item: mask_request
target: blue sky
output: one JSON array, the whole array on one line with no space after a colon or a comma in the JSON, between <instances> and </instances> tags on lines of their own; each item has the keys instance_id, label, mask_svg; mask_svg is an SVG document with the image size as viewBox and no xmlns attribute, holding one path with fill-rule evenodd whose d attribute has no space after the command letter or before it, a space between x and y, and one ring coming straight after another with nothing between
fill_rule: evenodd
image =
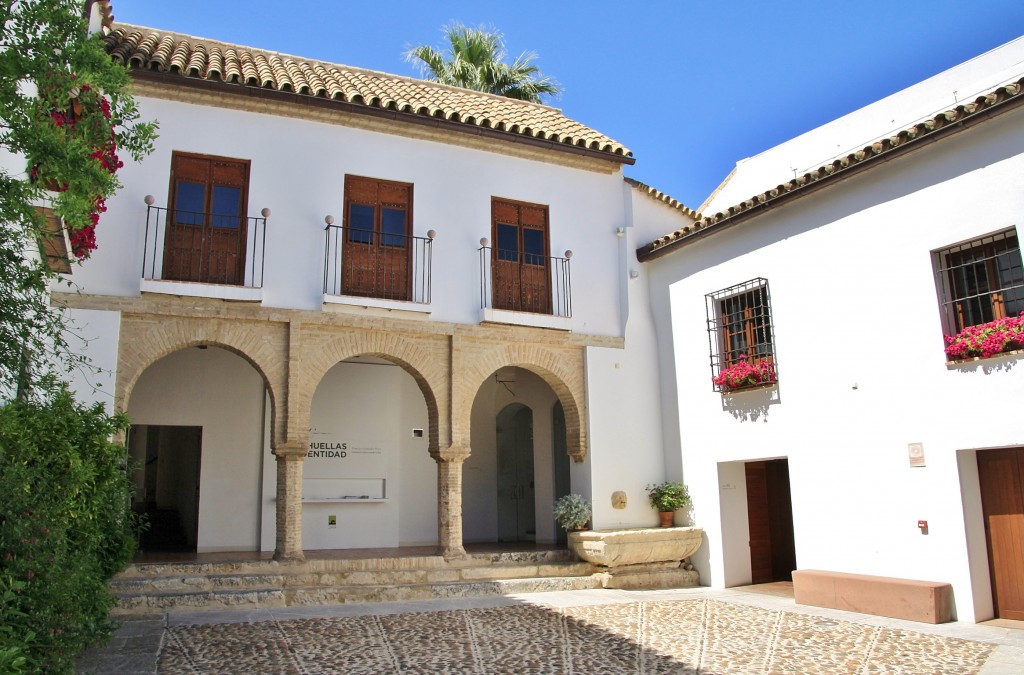
<instances>
[{"instance_id":1,"label":"blue sky","mask_svg":"<svg viewBox=\"0 0 1024 675\"><path fill-rule=\"evenodd\" d=\"M549 102L571 117L622 142L634 152L637 162L625 172L696 208L739 161L1024 34L1024 0L835 0L770 2L753 0L686 0L648 2L629 0L483 2L479 1L352 2L345 0L290 2L263 0L112 0L116 20L396 74L418 76L418 71L402 57L408 48L422 43L442 47L442 27L453 20L500 29L512 56L531 49L539 54L538 66L565 87L562 96Z\"/></svg>"}]
</instances>

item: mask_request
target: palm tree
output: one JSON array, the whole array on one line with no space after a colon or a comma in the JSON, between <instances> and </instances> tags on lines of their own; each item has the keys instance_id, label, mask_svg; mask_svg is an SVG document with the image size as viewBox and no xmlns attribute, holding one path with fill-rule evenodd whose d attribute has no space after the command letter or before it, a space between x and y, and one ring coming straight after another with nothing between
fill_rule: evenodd
<instances>
[{"instance_id":1,"label":"palm tree","mask_svg":"<svg viewBox=\"0 0 1024 675\"><path fill-rule=\"evenodd\" d=\"M422 45L409 50L405 55L407 61L417 62L423 77L428 80L541 104L543 95L559 95L563 89L553 79L541 75L539 69L532 63L537 57L536 52L524 52L510 64L503 61L507 55L502 34L495 30L487 30L482 27L474 29L459 23L451 23L443 29L449 45L448 54L443 54L430 46Z\"/></svg>"}]
</instances>

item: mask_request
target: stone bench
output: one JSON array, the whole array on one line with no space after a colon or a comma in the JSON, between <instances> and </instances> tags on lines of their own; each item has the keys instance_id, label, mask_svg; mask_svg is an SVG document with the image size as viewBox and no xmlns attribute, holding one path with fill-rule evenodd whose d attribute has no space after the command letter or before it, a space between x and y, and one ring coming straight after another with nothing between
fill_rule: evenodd
<instances>
[{"instance_id":1,"label":"stone bench","mask_svg":"<svg viewBox=\"0 0 1024 675\"><path fill-rule=\"evenodd\" d=\"M953 620L953 593L951 584L944 583L815 570L796 570L792 575L795 600L797 604L810 605L935 624Z\"/></svg>"}]
</instances>

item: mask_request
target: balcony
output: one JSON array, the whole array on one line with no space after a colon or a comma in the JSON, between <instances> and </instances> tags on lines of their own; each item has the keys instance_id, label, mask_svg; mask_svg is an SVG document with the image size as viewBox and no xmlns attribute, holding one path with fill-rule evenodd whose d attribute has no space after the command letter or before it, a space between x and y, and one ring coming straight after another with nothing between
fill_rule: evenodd
<instances>
[{"instance_id":1,"label":"balcony","mask_svg":"<svg viewBox=\"0 0 1024 675\"><path fill-rule=\"evenodd\" d=\"M225 299L258 301L262 300L266 225L271 210L264 208L260 216L252 217L177 210L154 206L153 196L146 196L147 211L141 289L143 291Z\"/></svg>"},{"instance_id":2,"label":"balcony","mask_svg":"<svg viewBox=\"0 0 1024 675\"><path fill-rule=\"evenodd\" d=\"M437 232L431 230L423 237L334 225L333 216L326 216L323 290L325 303L341 304L425 312L431 301L432 265L432 244Z\"/></svg>"},{"instance_id":3,"label":"balcony","mask_svg":"<svg viewBox=\"0 0 1024 675\"><path fill-rule=\"evenodd\" d=\"M483 322L485 321L570 330L572 314L570 262L573 252L566 250L564 257L538 255L527 251L498 249L490 247L488 239L483 238L479 251L480 281L480 297Z\"/></svg>"}]
</instances>

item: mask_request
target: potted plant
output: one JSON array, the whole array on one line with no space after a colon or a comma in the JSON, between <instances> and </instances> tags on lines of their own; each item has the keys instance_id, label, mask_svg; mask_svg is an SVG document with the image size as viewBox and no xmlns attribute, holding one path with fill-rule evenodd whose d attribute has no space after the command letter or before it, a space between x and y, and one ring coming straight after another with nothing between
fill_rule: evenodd
<instances>
[{"instance_id":1,"label":"potted plant","mask_svg":"<svg viewBox=\"0 0 1024 675\"><path fill-rule=\"evenodd\" d=\"M646 486L651 506L658 511L662 527L669 527L673 525L674 512L690 505L690 498L687 487L684 483L676 481L666 481L659 484Z\"/></svg>"},{"instance_id":2,"label":"potted plant","mask_svg":"<svg viewBox=\"0 0 1024 675\"><path fill-rule=\"evenodd\" d=\"M554 503L553 516L559 526L568 531L585 529L592 515L592 508L590 502L579 494L571 493L560 498Z\"/></svg>"}]
</instances>

